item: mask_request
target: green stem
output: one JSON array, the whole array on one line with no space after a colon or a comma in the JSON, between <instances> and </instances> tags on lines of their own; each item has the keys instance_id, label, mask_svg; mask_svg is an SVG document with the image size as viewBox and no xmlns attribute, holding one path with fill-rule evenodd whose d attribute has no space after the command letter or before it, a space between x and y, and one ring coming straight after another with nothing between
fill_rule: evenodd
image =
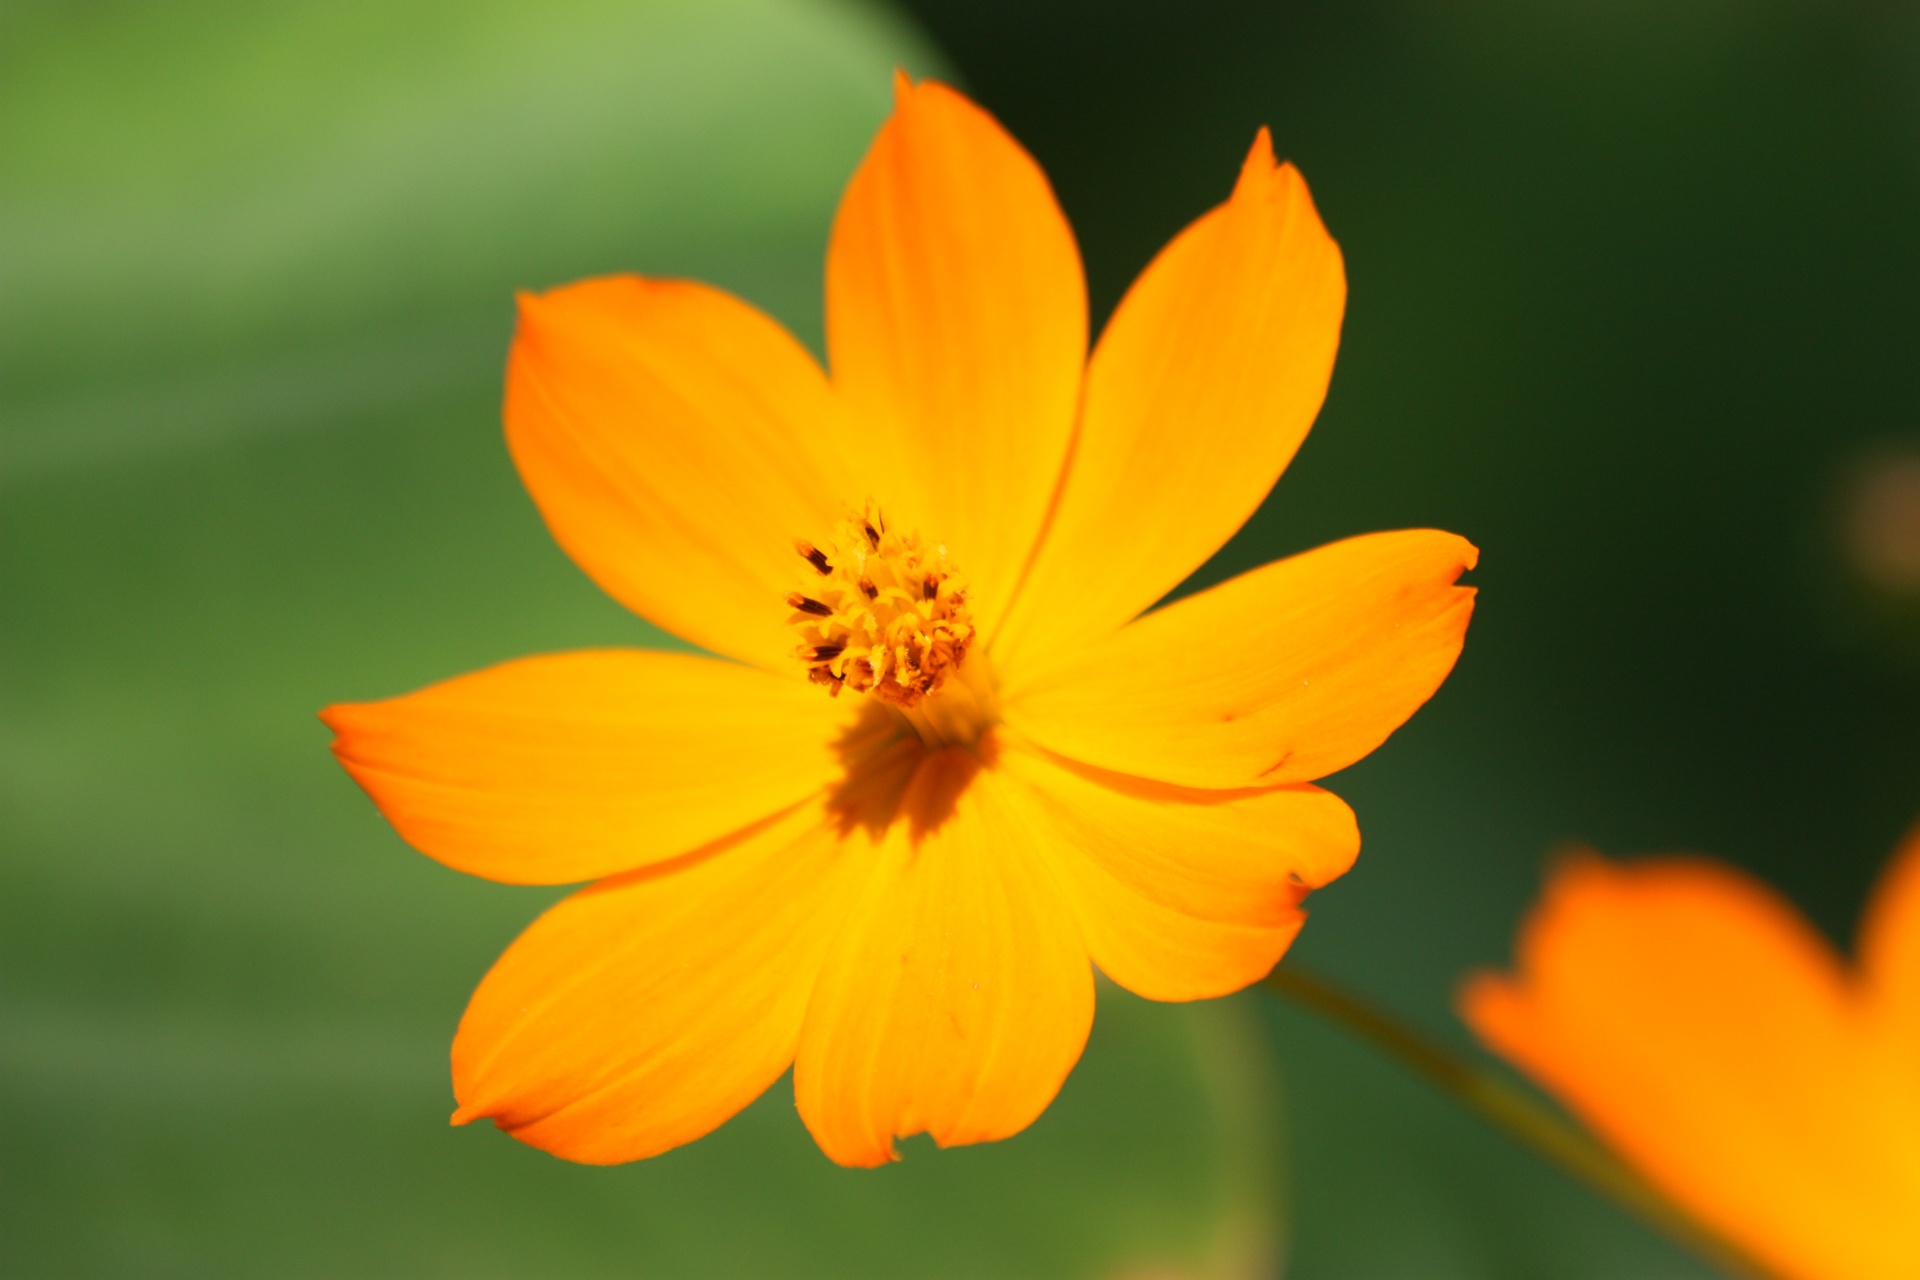
<instances>
[{"instance_id":1,"label":"green stem","mask_svg":"<svg viewBox=\"0 0 1920 1280\"><path fill-rule=\"evenodd\" d=\"M1477 1067L1380 1010L1336 986L1291 966L1275 967L1262 984L1335 1023L1383 1051L1511 1137L1662 1230L1729 1274L1748 1280L1775 1280L1775 1276L1745 1252L1685 1213L1592 1138L1528 1094L1493 1073Z\"/></svg>"}]
</instances>

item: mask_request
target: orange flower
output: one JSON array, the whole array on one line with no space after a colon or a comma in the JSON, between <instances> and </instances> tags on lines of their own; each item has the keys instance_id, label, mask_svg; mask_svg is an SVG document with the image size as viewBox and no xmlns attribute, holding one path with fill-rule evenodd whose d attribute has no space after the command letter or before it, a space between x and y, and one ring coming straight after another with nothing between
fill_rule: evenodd
<instances>
[{"instance_id":1,"label":"orange flower","mask_svg":"<svg viewBox=\"0 0 1920 1280\"><path fill-rule=\"evenodd\" d=\"M1854 969L1780 896L1733 868L1702 860L1666 859L1621 867L1584 854L1559 869L1521 935L1518 976L1475 975L1462 990L1462 1014L1485 1042L1549 1089L1678 1204L1783 1276L1803 1280L1892 1280L1920 1276L1920 829L1886 870L1861 930Z\"/></svg>"},{"instance_id":2,"label":"orange flower","mask_svg":"<svg viewBox=\"0 0 1920 1280\"><path fill-rule=\"evenodd\" d=\"M731 661L644 651L582 652L517 661L386 702L329 708L338 757L410 843L452 867L499 881L594 884L546 912L502 957L475 993L453 1044L457 1123L488 1116L521 1140L575 1160L612 1163L651 1155L710 1132L793 1066L798 1110L825 1153L850 1166L888 1161L894 1137L927 1132L943 1145L1005 1138L1042 1112L1080 1054L1092 1020L1092 962L1129 989L1163 1001L1223 995L1264 975L1302 924L1301 899L1351 865L1359 839L1348 807L1309 782L1365 756L1432 694L1458 656L1473 594L1452 584L1476 552L1445 532L1412 531L1357 538L1285 560L1133 621L1210 556L1260 502L1309 429L1329 379L1344 301L1343 264L1294 168L1276 165L1263 131L1229 201L1181 233L1132 288L1091 356L1078 249L1040 169L987 115L948 87L898 81L896 107L843 197L826 265L830 379L775 322L730 296L691 282L609 277L523 298L505 399L508 438L518 468L558 541L607 591L656 624Z\"/></svg>"}]
</instances>

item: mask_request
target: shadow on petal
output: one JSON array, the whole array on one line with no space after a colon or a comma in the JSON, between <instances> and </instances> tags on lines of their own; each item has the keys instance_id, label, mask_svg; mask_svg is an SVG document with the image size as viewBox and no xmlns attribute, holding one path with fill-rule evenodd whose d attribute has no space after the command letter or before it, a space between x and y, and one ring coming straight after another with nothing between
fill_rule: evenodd
<instances>
[{"instance_id":1,"label":"shadow on petal","mask_svg":"<svg viewBox=\"0 0 1920 1280\"><path fill-rule=\"evenodd\" d=\"M843 778L830 790L827 809L843 838L863 829L876 843L898 822L906 822L912 843L917 846L952 818L963 794L982 770L992 768L998 756L997 740L991 731L971 746L928 747L901 714L879 700L873 700L833 745L845 769Z\"/></svg>"}]
</instances>

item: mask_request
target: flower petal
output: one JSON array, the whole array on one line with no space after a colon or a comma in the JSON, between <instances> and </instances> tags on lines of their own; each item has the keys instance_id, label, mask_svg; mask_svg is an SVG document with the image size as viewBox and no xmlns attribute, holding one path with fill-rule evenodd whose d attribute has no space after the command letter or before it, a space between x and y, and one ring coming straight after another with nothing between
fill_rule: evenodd
<instances>
[{"instance_id":1,"label":"flower petal","mask_svg":"<svg viewBox=\"0 0 1920 1280\"><path fill-rule=\"evenodd\" d=\"M1082 418L1058 505L1011 616L991 644L1003 667L1048 660L1108 634L1145 610L1202 564L1252 514L1294 454L1318 413L1330 379L1345 302L1342 256L1321 223L1302 178L1290 164L1276 167L1267 133L1261 130L1230 199L1192 224L1167 246L1129 290L1100 338L1089 367Z\"/></svg>"},{"instance_id":2,"label":"flower petal","mask_svg":"<svg viewBox=\"0 0 1920 1280\"><path fill-rule=\"evenodd\" d=\"M453 1042L456 1124L488 1117L521 1141L571 1160L606 1165L650 1156L707 1134L762 1093L791 1063L815 974L834 933L835 902L850 863L818 806L810 805L720 849L689 860L604 881L563 900L532 924L499 959L475 992Z\"/></svg>"},{"instance_id":3,"label":"flower petal","mask_svg":"<svg viewBox=\"0 0 1920 1280\"><path fill-rule=\"evenodd\" d=\"M1308 784L1262 790L1206 791L1180 788L1098 771L1012 745L1001 754L1001 771L1028 793L1022 801L1042 822L1039 842L1070 892L1092 960L1114 981L1141 996L1158 1000L1192 1000L1228 994L1262 978L1278 961L1305 920L1301 900L1351 867L1360 844L1353 813L1337 796Z\"/></svg>"},{"instance_id":4,"label":"flower petal","mask_svg":"<svg viewBox=\"0 0 1920 1280\"><path fill-rule=\"evenodd\" d=\"M848 407L874 492L895 521L947 546L973 583L976 615L989 626L1009 600L1053 496L1072 431L1088 341L1085 292L1077 246L1041 169L991 117L950 88L930 81L914 85L896 81L896 107L845 192L833 231L827 266L827 332L834 387Z\"/></svg>"},{"instance_id":5,"label":"flower petal","mask_svg":"<svg viewBox=\"0 0 1920 1280\"><path fill-rule=\"evenodd\" d=\"M1872 1062L1839 957L1784 901L1737 871L1704 861L1664 860L1619 868L1589 854L1561 868L1522 935L1517 976L1478 975L1461 992L1461 1013L1483 1041L1539 1081L1681 1204L1786 1276L1855 1280L1920 1273L1920 1216L1914 1215L1914 1186L1899 1175L1899 1146L1911 1137L1886 1127L1900 1113Z\"/></svg>"},{"instance_id":6,"label":"flower petal","mask_svg":"<svg viewBox=\"0 0 1920 1280\"><path fill-rule=\"evenodd\" d=\"M1323 777L1368 754L1425 702L1445 679L1460 651L1474 592L1452 584L1478 556L1471 544L1446 532L1414 530L1353 538L1265 566L1148 615L1046 670L1020 673L1004 694L1007 722L1050 750L1094 766L1192 787L1217 788L1278 785Z\"/></svg>"},{"instance_id":7,"label":"flower petal","mask_svg":"<svg viewBox=\"0 0 1920 1280\"><path fill-rule=\"evenodd\" d=\"M813 994L796 1062L794 1084L799 1111L822 1149L842 1165L872 1166L894 1158L892 1139L927 1131L942 1147L1005 1138L1028 1126L1051 1101L1083 1049L1093 1014L1092 970L1074 917L1035 843L1036 835L1001 779L964 750L950 749L929 755L907 789L904 817L884 837L877 871L852 909Z\"/></svg>"},{"instance_id":8,"label":"flower petal","mask_svg":"<svg viewBox=\"0 0 1920 1280\"><path fill-rule=\"evenodd\" d=\"M336 705L321 714L336 734L334 752L406 841L428 855L467 873L515 883L574 883L674 857L755 823L822 790L840 771L829 744L849 713L812 687L739 665L688 655L628 650L560 654L514 661L383 702Z\"/></svg>"},{"instance_id":9,"label":"flower petal","mask_svg":"<svg viewBox=\"0 0 1920 1280\"><path fill-rule=\"evenodd\" d=\"M610 594L652 622L697 645L775 670L799 673L784 597L806 572L793 543L830 532L860 487L837 459L836 413L824 376L805 350L770 318L719 290L684 281L612 276L520 298L520 320L509 361L505 409L508 442L522 478L562 548Z\"/></svg>"}]
</instances>

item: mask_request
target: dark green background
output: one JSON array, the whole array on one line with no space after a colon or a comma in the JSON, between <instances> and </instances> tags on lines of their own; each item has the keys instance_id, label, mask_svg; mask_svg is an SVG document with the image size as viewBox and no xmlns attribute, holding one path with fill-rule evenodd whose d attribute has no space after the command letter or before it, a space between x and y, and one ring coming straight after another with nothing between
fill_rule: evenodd
<instances>
[{"instance_id":1,"label":"dark green background","mask_svg":"<svg viewBox=\"0 0 1920 1280\"><path fill-rule=\"evenodd\" d=\"M1461 666L1437 699L1385 749L1331 784L1358 807L1367 844L1356 871L1321 896L1296 955L1438 1031L1452 1033L1447 994L1463 968L1499 960L1550 847L1580 840L1619 854L1688 848L1719 854L1761 873L1843 940L1876 870L1920 808L1920 643L1912 601L1877 597L1850 574L1834 535L1848 475L1863 459L1920 445L1920 12L1897 3L1527 3L1179 4L916 0L912 6L981 96L1046 163L1080 234L1099 305L1109 305L1163 237L1223 189L1246 140L1262 122L1303 170L1348 262L1351 302L1332 393L1313 435L1262 511L1202 580L1361 529L1435 523L1481 545L1480 604ZM1271 1026L1292 1086L1298 1276L1662 1275L1679 1268L1361 1052L1285 1012Z\"/></svg>"},{"instance_id":2,"label":"dark green background","mask_svg":"<svg viewBox=\"0 0 1920 1280\"><path fill-rule=\"evenodd\" d=\"M1191 1010L1103 995L1095 1042L1056 1108L1017 1141L849 1174L814 1153L780 1089L717 1137L649 1164L612 1171L570 1168L481 1129L446 1130L445 1043L467 989L546 895L475 883L409 854L330 764L312 710L330 699L384 695L518 652L653 639L564 562L518 490L497 435L497 386L511 291L616 268L692 274L732 286L817 340L819 259L833 199L885 107L892 64L956 76L1040 156L1080 234L1100 315L1166 236L1223 195L1258 124L1302 167L1348 260L1352 302L1328 409L1271 501L1200 579L1363 530L1432 523L1479 543L1481 603L1461 668L1433 704L1383 750L1333 783L1359 809L1367 846L1356 872L1320 896L1297 955L1446 1036L1457 975L1500 958L1553 845L1708 850L1763 873L1843 940L1878 864L1920 808L1920 635L1914 600L1876 593L1849 570L1834 533L1853 469L1920 439L1920 21L1906 5L1777 1L1289 4L914 0L902 12L817 0L614 3L12 3L0 5L0 1274L31 1276L1224 1276L1256 1274L1283 1250L1296 1277L1702 1276L1697 1265L1341 1037L1255 994Z\"/></svg>"}]
</instances>

